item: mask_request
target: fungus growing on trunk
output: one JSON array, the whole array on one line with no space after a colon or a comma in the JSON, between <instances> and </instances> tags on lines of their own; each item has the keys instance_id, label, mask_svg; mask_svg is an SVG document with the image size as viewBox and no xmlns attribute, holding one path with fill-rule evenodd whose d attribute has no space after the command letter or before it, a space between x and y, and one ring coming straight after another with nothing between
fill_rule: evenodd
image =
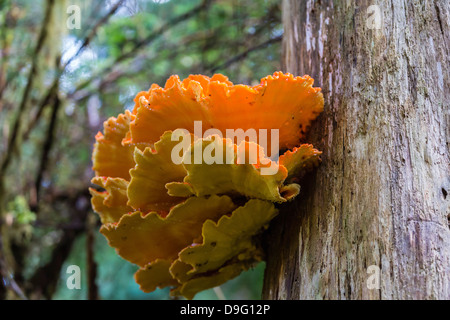
<instances>
[{"instance_id":1,"label":"fungus growing on trunk","mask_svg":"<svg viewBox=\"0 0 450 320\"><path fill-rule=\"evenodd\" d=\"M278 212L278 207L299 195L300 186L294 182L296 177L319 164L321 152L309 144L301 143L310 124L323 109L323 98L320 88L312 88L313 80L309 76L299 77L278 72L271 76L267 76L256 86L234 85L225 76L217 74L210 78L202 75L192 75L182 81L176 76L169 77L164 88L154 84L148 91L137 93L134 109L104 122L104 134L97 133L93 154L93 166L96 176L92 181L105 191L91 189L93 209L100 215L102 226L100 231L123 258L139 266L135 279L143 291L148 292L167 286L172 287L171 295L182 295L191 300L199 291L222 284L265 258L258 238ZM272 137L268 142L267 129ZM280 151L287 150L278 157Z\"/></svg>"}]
</instances>

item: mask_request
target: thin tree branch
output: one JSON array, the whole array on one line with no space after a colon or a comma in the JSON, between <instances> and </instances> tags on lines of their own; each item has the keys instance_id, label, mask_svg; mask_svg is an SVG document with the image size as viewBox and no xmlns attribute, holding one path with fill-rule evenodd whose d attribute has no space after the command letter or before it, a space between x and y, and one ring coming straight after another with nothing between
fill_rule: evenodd
<instances>
[{"instance_id":1,"label":"thin tree branch","mask_svg":"<svg viewBox=\"0 0 450 320\"><path fill-rule=\"evenodd\" d=\"M35 187L37 200L32 209L37 212L39 208L38 208L40 192L43 176L46 170L50 152L53 145L58 112L60 108L61 102L57 92L62 73L64 72L66 68L73 60L76 57L87 47L94 37L99 27L106 23L109 19L118 9L122 4L124 0L120 0L115 4L103 18L98 21L85 38L81 46L76 53L63 64L58 66L58 74L52 84L46 95L40 104L36 115L31 122L23 136L26 138L41 116L45 107L49 104L50 100L54 99L50 121L47 132L46 138L44 144L39 167L35 183Z\"/></svg>"},{"instance_id":2,"label":"thin tree branch","mask_svg":"<svg viewBox=\"0 0 450 320\"><path fill-rule=\"evenodd\" d=\"M98 29L103 25L108 22L111 16L114 15L121 5L123 4L124 0L120 0L114 5L106 15L102 18L92 27L90 31L84 39L81 46L73 56L66 61L63 65L61 69L64 70L73 60L74 59L89 45L95 36L97 32Z\"/></svg>"},{"instance_id":3,"label":"thin tree branch","mask_svg":"<svg viewBox=\"0 0 450 320\"><path fill-rule=\"evenodd\" d=\"M20 287L16 282L8 269L6 260L3 254L4 250L4 246L2 237L0 237L0 297L2 300L7 298L7 290L9 290L15 294L18 297L23 300L27 300L27 298ZM2 224L5 222L0 222L0 229L2 230L6 227Z\"/></svg>"},{"instance_id":4,"label":"thin tree branch","mask_svg":"<svg viewBox=\"0 0 450 320\"><path fill-rule=\"evenodd\" d=\"M96 217L93 215L88 215L86 223L86 231L87 235L86 239L87 253L87 269L88 276L87 274L88 282L88 300L98 300L99 296L98 295L98 287L96 283L97 273L97 264L94 258L94 246L95 244L94 229L96 226Z\"/></svg>"},{"instance_id":5,"label":"thin tree branch","mask_svg":"<svg viewBox=\"0 0 450 320\"><path fill-rule=\"evenodd\" d=\"M38 65L38 59L48 34L48 30L51 14L55 1L56 0L48 0L48 2L45 14L43 26L39 35L36 47L32 56L31 70L30 71L25 89L23 93L17 116L10 136L6 152L0 167L0 193L3 193L4 189L4 176L12 158L12 154L16 148L16 143L21 127L22 117L27 106L30 92L33 85ZM1 208L1 201L0 206Z\"/></svg>"},{"instance_id":6,"label":"thin tree branch","mask_svg":"<svg viewBox=\"0 0 450 320\"><path fill-rule=\"evenodd\" d=\"M159 28L143 39L139 41L135 42L132 49L122 54L118 57L110 64L99 72L98 72L87 80L78 85L72 92L68 94L68 97L71 98L75 95L77 91L82 90L95 80L103 76L108 73L117 65L136 54L138 50L142 49L143 47L147 46L160 37L171 28L172 28L184 21L185 21L197 15L204 10L209 7L214 0L204 0L201 4L187 12L176 17L170 20L164 24Z\"/></svg>"},{"instance_id":7,"label":"thin tree branch","mask_svg":"<svg viewBox=\"0 0 450 320\"><path fill-rule=\"evenodd\" d=\"M10 133L8 144L6 148L5 156L1 159L0 170L0 221L2 249L0 254L4 264L4 268L8 273L13 271L8 269L14 267L14 259L10 246L5 244L6 240L9 244L9 232L5 225L4 208L6 172L12 160L13 154L17 147L17 141L21 128L21 124L28 102L30 93L32 89L38 66L38 59L48 34L51 13L53 9L55 1L53 0L48 0L42 28L38 37L37 43L32 57L31 68L18 110L16 118L11 132ZM3 274L3 280L8 280ZM14 281L12 289L15 290Z\"/></svg>"},{"instance_id":8,"label":"thin tree branch","mask_svg":"<svg viewBox=\"0 0 450 320\"><path fill-rule=\"evenodd\" d=\"M53 99L57 89L59 88L59 84L62 75L65 71L68 65L91 43L97 32L100 27L109 21L110 17L115 14L119 7L123 4L124 0L120 0L113 6L107 14L98 21L84 39L81 46L73 56L67 60L64 64L60 64L58 68L57 74L54 79L46 94L39 104L38 110L33 118L29 123L25 132L22 137L23 139L27 139L30 133L38 122L43 113L45 109L49 104L50 100Z\"/></svg>"},{"instance_id":9,"label":"thin tree branch","mask_svg":"<svg viewBox=\"0 0 450 320\"><path fill-rule=\"evenodd\" d=\"M4 17L3 23L1 27L0 38L0 55L1 59L0 64L0 112L2 109L2 99L3 93L7 85L8 81L6 80L6 76L7 62L9 58L9 47L7 39L7 30L14 28L16 20L11 17L11 1L2 1L2 9ZM11 26L8 22L12 20L14 25Z\"/></svg>"},{"instance_id":10,"label":"thin tree branch","mask_svg":"<svg viewBox=\"0 0 450 320\"><path fill-rule=\"evenodd\" d=\"M45 111L46 106L50 104L51 100L53 100L57 94L58 84L59 86L59 81L57 81L52 84L52 86L48 91L44 98L39 104L38 109L32 120L30 120L30 121L26 127L26 129L22 136L22 141L27 140L31 132L38 122L43 113L44 109Z\"/></svg>"},{"instance_id":11,"label":"thin tree branch","mask_svg":"<svg viewBox=\"0 0 450 320\"><path fill-rule=\"evenodd\" d=\"M39 198L40 194L40 188L42 184L42 179L48 165L49 154L53 145L54 141L58 112L61 106L61 102L58 96L56 95L53 103L52 112L44 144L38 171L35 184L37 201L36 202L36 207L31 209L34 211L38 211Z\"/></svg>"},{"instance_id":12,"label":"thin tree branch","mask_svg":"<svg viewBox=\"0 0 450 320\"><path fill-rule=\"evenodd\" d=\"M282 36L278 36L278 37L273 38L266 41L258 45L248 49L241 53L231 58L222 64L218 65L214 67L210 68L210 72L213 73L220 69L224 69L237 62L247 57L250 53L258 50L263 49L270 45L274 43L279 42L282 40Z\"/></svg>"}]
</instances>

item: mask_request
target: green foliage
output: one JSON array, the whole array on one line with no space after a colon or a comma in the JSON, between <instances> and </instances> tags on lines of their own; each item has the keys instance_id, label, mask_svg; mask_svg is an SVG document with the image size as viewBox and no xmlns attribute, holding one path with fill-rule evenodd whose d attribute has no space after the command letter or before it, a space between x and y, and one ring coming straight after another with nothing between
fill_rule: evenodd
<instances>
[{"instance_id":1,"label":"green foliage","mask_svg":"<svg viewBox=\"0 0 450 320\"><path fill-rule=\"evenodd\" d=\"M28 224L36 220L36 216L29 208L28 203L24 197L20 195L14 198L14 200L8 203L8 210L12 215L15 221L20 224Z\"/></svg>"}]
</instances>

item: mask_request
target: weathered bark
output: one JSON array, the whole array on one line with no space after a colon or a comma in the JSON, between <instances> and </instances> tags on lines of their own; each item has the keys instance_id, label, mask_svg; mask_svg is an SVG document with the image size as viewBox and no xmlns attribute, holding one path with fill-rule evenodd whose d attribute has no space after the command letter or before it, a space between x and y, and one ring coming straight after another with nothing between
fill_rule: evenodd
<instances>
[{"instance_id":1,"label":"weathered bark","mask_svg":"<svg viewBox=\"0 0 450 320\"><path fill-rule=\"evenodd\" d=\"M308 141L323 151L322 163L316 171L303 179L301 193L296 201L288 206L273 223L268 233L267 262L263 294L264 299L450 299L450 255L449 204L450 200L449 123L450 86L449 41L449 6L447 0L426 1L412 0L335 0L309 1L285 0L283 4L285 70L296 75L310 74L323 90L325 101L324 111L312 127ZM368 289L371 264L380 267L380 289ZM372 9L368 7L377 4L381 12L381 29L374 29Z\"/></svg>"}]
</instances>

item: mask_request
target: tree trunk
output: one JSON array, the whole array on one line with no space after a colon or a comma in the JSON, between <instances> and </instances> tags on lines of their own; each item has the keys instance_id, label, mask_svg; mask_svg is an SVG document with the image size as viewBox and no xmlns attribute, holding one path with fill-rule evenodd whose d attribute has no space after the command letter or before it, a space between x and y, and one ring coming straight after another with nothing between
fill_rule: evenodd
<instances>
[{"instance_id":1,"label":"tree trunk","mask_svg":"<svg viewBox=\"0 0 450 320\"><path fill-rule=\"evenodd\" d=\"M267 236L267 262L263 293L264 299L450 299L450 253L449 204L450 199L449 122L449 0L424 1L414 0L332 0L313 1L285 0L283 4L284 42L284 70L295 75L310 74L323 91L325 102L324 111L311 128L308 141L323 152L321 166L302 180L302 190L295 202L289 204L273 222Z\"/></svg>"}]
</instances>

